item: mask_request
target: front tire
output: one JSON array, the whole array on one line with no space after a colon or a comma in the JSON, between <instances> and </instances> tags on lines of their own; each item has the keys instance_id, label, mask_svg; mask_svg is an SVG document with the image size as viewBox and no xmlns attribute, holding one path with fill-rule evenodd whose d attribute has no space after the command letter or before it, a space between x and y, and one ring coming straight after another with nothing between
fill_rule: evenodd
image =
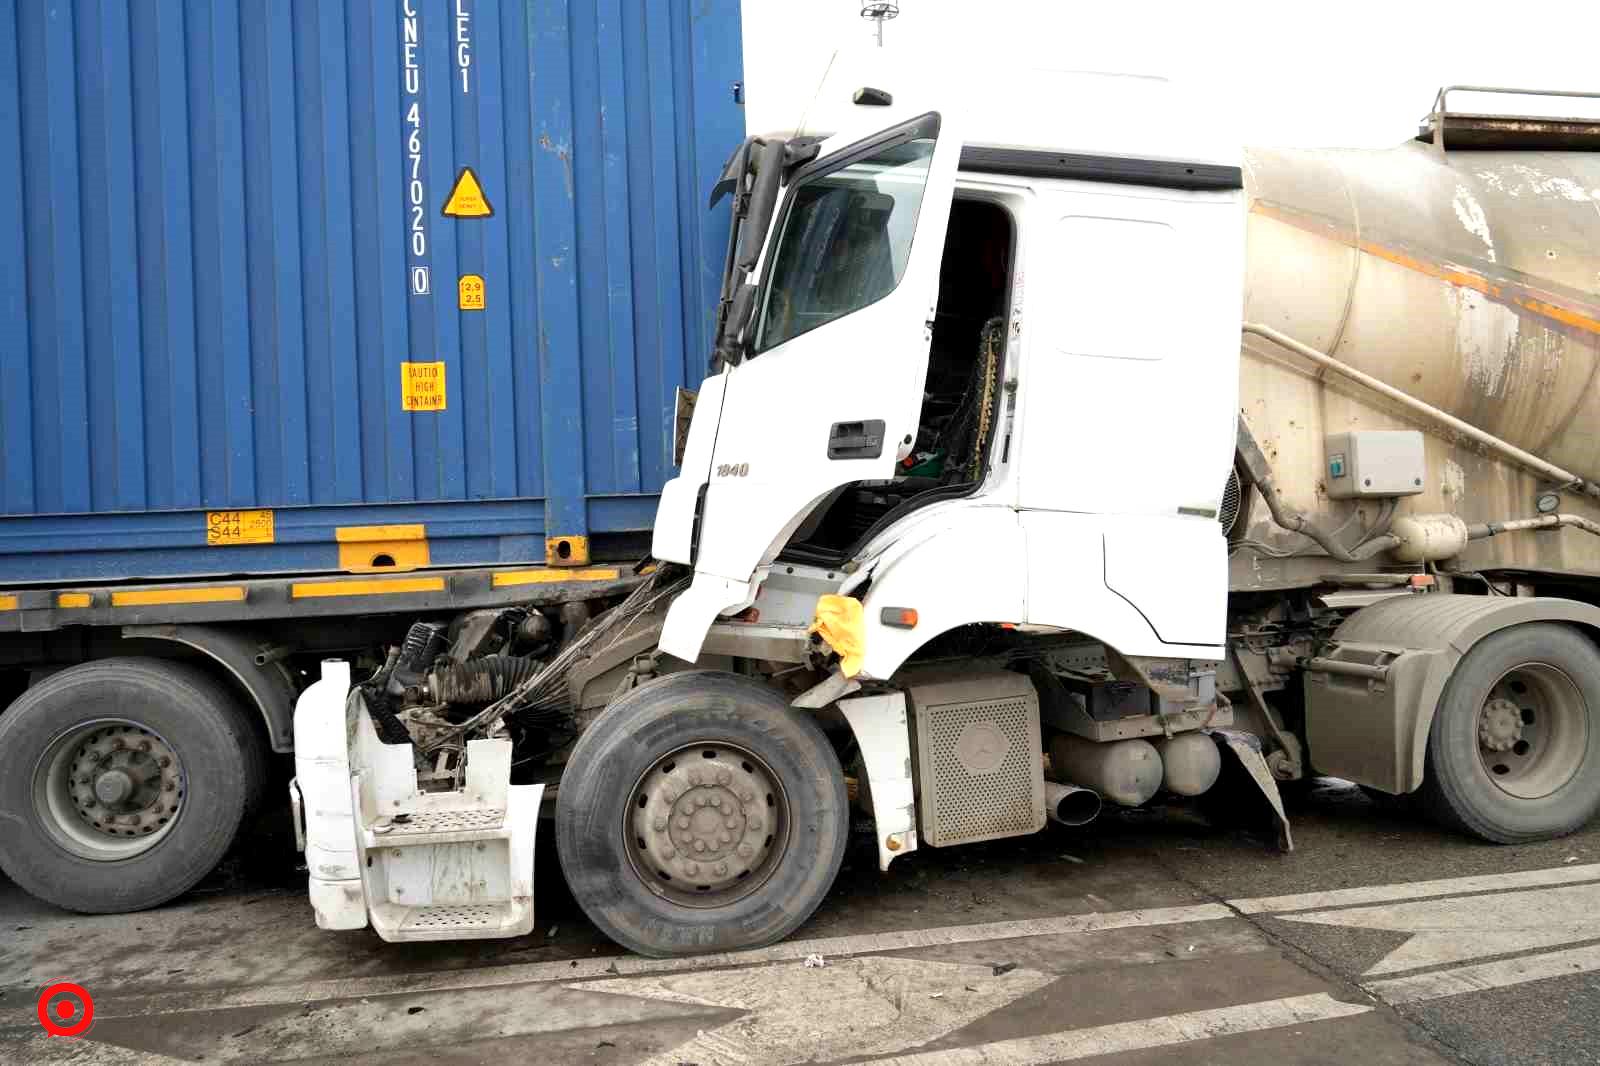
<instances>
[{"instance_id":1,"label":"front tire","mask_svg":"<svg viewBox=\"0 0 1600 1066\"><path fill-rule=\"evenodd\" d=\"M120 913L152 908L189 890L219 863L238 831L250 791L258 787L263 757L249 721L227 688L191 666L154 659L116 658L85 663L56 673L27 690L0 717L0 868L28 893L65 909L86 913Z\"/></svg>"},{"instance_id":2,"label":"front tire","mask_svg":"<svg viewBox=\"0 0 1600 1066\"><path fill-rule=\"evenodd\" d=\"M1554 622L1519 625L1489 636L1473 646L1457 666L1442 694L1429 734L1424 783L1419 795L1427 810L1441 823L1495 843L1519 843L1561 836L1581 828L1600 808L1600 651L1578 630Z\"/></svg>"},{"instance_id":3,"label":"front tire","mask_svg":"<svg viewBox=\"0 0 1600 1066\"><path fill-rule=\"evenodd\" d=\"M842 767L823 733L809 716L792 711L780 695L756 681L725 673L697 671L669 675L623 695L584 732L564 771L559 791L556 823L558 852L571 892L593 922L617 943L640 954L669 957L767 946L793 932L819 906L839 871L848 837L848 804Z\"/></svg>"}]
</instances>

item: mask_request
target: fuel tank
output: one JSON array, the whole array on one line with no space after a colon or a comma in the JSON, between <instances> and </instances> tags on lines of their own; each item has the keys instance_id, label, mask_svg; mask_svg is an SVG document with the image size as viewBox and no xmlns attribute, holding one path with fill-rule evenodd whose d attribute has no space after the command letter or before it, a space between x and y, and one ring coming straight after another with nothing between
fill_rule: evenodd
<instances>
[{"instance_id":1,"label":"fuel tank","mask_svg":"<svg viewBox=\"0 0 1600 1066\"><path fill-rule=\"evenodd\" d=\"M1600 152L1450 150L1413 140L1390 150L1246 150L1244 168L1248 199L1245 319L1268 325L1587 479L1600 473ZM1370 523L1376 504L1327 497L1324 437L1347 430L1422 429L1425 435L1425 490L1400 500L1400 513L1452 512L1471 523L1534 515L1539 494L1560 489L1372 393L1253 336L1244 340L1240 404L1290 503L1332 529L1361 509ZM1475 541L1457 561L1463 569L1506 568L1600 574L1600 538L1565 530ZM1307 543L1273 527L1258 499L1232 534L1271 545L1275 551L1238 550L1233 555L1233 586L1260 588L1300 584L1312 570L1328 571L1330 561L1277 556ZM1588 499L1568 491L1560 496L1561 511L1600 517Z\"/></svg>"}]
</instances>

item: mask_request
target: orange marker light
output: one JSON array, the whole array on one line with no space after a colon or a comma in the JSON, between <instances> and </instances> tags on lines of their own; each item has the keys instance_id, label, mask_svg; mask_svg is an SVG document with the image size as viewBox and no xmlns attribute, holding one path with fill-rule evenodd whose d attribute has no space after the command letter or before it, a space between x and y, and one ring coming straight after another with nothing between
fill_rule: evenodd
<instances>
[{"instance_id":1,"label":"orange marker light","mask_svg":"<svg viewBox=\"0 0 1600 1066\"><path fill-rule=\"evenodd\" d=\"M880 621L884 625L896 628L910 629L915 627L918 622L918 613L914 608L892 607L884 607L880 613Z\"/></svg>"}]
</instances>

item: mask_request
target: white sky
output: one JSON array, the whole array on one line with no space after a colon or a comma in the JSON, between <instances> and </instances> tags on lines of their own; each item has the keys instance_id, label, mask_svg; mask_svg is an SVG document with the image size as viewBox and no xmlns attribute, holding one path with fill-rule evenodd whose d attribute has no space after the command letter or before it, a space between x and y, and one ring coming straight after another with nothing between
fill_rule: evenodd
<instances>
[{"instance_id":1,"label":"white sky","mask_svg":"<svg viewBox=\"0 0 1600 1066\"><path fill-rule=\"evenodd\" d=\"M957 62L978 76L1014 65L1166 75L1217 101L1219 119L1239 132L1244 144L1267 146L1387 147L1412 136L1441 84L1476 84L1600 91L1600 0L1188 0L1093 0L899 0L901 16L885 25L885 46L934 69ZM753 130L793 128L836 47L868 47L872 32L859 14L861 0L742 0L747 124ZM1554 102L1519 96L1508 100L1451 94L1451 110L1600 116L1600 101Z\"/></svg>"}]
</instances>

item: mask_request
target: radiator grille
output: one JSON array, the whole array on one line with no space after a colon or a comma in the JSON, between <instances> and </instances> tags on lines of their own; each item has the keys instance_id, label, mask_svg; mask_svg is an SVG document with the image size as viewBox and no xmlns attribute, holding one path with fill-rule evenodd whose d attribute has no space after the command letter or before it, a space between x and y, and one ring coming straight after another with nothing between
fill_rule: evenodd
<instances>
[{"instance_id":1,"label":"radiator grille","mask_svg":"<svg viewBox=\"0 0 1600 1066\"><path fill-rule=\"evenodd\" d=\"M917 728L923 841L931 846L942 846L1033 833L1044 823L1043 791L1037 699L1024 677L1005 673L997 682L1011 693L990 698L933 703L944 688L983 689L982 682L968 681L949 686L935 685L913 689Z\"/></svg>"}]
</instances>

